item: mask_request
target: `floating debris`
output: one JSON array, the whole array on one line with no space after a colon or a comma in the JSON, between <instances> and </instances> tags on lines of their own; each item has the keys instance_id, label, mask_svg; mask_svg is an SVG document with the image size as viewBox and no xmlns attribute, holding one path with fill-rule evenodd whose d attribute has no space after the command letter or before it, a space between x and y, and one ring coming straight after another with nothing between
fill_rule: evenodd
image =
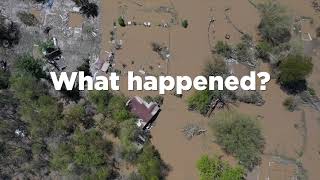
<instances>
[{"instance_id":1,"label":"floating debris","mask_svg":"<svg viewBox=\"0 0 320 180\"><path fill-rule=\"evenodd\" d=\"M182 131L188 140L192 139L192 137L200 135L206 132L207 130L201 128L197 125L193 124L189 124L183 128Z\"/></svg>"}]
</instances>

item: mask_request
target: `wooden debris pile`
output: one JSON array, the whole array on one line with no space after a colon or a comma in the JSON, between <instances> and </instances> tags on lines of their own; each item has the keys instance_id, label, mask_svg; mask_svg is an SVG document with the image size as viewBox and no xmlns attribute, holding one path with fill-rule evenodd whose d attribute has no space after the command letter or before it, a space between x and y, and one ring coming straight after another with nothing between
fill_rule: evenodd
<instances>
[{"instance_id":1,"label":"wooden debris pile","mask_svg":"<svg viewBox=\"0 0 320 180\"><path fill-rule=\"evenodd\" d=\"M192 137L200 135L206 132L208 130L203 129L197 125L195 124L189 124L183 128L182 131L187 139L190 140L192 139Z\"/></svg>"}]
</instances>

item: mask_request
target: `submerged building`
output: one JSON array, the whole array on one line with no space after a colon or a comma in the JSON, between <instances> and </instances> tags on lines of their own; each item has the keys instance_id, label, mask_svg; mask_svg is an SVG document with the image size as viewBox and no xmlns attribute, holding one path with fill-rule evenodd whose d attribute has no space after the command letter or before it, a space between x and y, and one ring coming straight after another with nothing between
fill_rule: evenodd
<instances>
[{"instance_id":1,"label":"submerged building","mask_svg":"<svg viewBox=\"0 0 320 180\"><path fill-rule=\"evenodd\" d=\"M138 118L137 122L137 126L143 129L150 129L152 126L152 124L156 119L161 110L159 105L155 102L151 102L149 103L137 96L131 98L126 104L130 111Z\"/></svg>"}]
</instances>

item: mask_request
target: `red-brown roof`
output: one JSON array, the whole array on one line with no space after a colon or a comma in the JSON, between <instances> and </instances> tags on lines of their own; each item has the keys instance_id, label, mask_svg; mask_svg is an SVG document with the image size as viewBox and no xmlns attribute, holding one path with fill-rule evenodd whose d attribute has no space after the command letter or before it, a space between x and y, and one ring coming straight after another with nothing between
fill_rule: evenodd
<instances>
[{"instance_id":1,"label":"red-brown roof","mask_svg":"<svg viewBox=\"0 0 320 180\"><path fill-rule=\"evenodd\" d=\"M143 120L146 123L148 123L156 113L157 112L160 110L158 105L156 103L152 103L148 104L145 102L139 97L135 97L128 101L128 104L127 104L131 112L139 118ZM149 108L148 106L149 104Z\"/></svg>"}]
</instances>

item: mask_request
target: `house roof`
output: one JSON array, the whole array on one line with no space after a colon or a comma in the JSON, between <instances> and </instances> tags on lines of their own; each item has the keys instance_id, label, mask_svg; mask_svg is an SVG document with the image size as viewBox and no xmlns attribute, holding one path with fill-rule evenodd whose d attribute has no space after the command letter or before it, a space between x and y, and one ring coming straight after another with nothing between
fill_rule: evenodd
<instances>
[{"instance_id":1,"label":"house roof","mask_svg":"<svg viewBox=\"0 0 320 180\"><path fill-rule=\"evenodd\" d=\"M148 103L141 98L136 96L128 101L127 104L127 105L132 113L134 114L144 122L147 123L155 116L160 109L157 103L153 102Z\"/></svg>"}]
</instances>

